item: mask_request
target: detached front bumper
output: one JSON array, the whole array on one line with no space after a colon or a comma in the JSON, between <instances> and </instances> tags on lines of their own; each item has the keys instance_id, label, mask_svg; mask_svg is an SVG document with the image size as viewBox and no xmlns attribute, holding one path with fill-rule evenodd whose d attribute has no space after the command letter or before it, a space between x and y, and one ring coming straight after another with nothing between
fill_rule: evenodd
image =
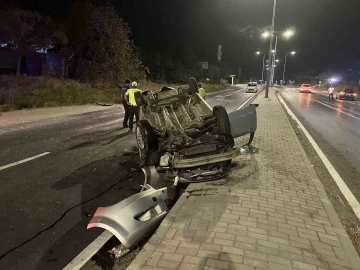
<instances>
[{"instance_id":1,"label":"detached front bumper","mask_svg":"<svg viewBox=\"0 0 360 270\"><path fill-rule=\"evenodd\" d=\"M167 193L167 188L155 189L152 186L145 184L144 188L145 190L126 199L114 205L107 207L99 207L90 221L87 228L99 227L109 231L118 238L122 245L128 249L130 249L143 238L158 226L168 213L166 202L168 198Z\"/></svg>"}]
</instances>

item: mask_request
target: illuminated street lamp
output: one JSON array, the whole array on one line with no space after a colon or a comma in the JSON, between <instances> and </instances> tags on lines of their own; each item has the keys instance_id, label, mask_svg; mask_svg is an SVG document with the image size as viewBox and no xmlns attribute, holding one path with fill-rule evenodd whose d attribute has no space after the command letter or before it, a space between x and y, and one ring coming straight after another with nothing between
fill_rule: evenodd
<instances>
[{"instance_id":1,"label":"illuminated street lamp","mask_svg":"<svg viewBox=\"0 0 360 270\"><path fill-rule=\"evenodd\" d=\"M264 76L264 72L265 58L265 52L263 55L263 62L262 71L262 75L261 84L263 84ZM257 51L256 54L259 55L262 53L259 51Z\"/></svg>"},{"instance_id":2,"label":"illuminated street lamp","mask_svg":"<svg viewBox=\"0 0 360 270\"><path fill-rule=\"evenodd\" d=\"M290 39L295 33L295 31L291 29L286 30L283 34L283 37L286 39Z\"/></svg>"},{"instance_id":3,"label":"illuminated street lamp","mask_svg":"<svg viewBox=\"0 0 360 270\"><path fill-rule=\"evenodd\" d=\"M281 60L277 59L276 58L275 62L279 62Z\"/></svg>"},{"instance_id":4,"label":"illuminated street lamp","mask_svg":"<svg viewBox=\"0 0 360 270\"><path fill-rule=\"evenodd\" d=\"M277 45L278 37L279 36L275 35L275 47L274 49L270 49L270 51L272 55L272 60L270 56L268 60L272 61L272 68L270 73L270 77L271 85L273 84L275 70L274 69L275 62L279 62L275 60L276 58ZM286 31L282 32L282 36L286 39L290 39L295 33L296 32L292 29L287 29ZM272 39L274 32L272 27L272 35L269 35L269 32L264 32L262 35L263 38L266 38L270 36ZM274 5L276 5L276 0L274 1ZM271 48L272 46L272 41L271 43ZM279 34L279 32L276 33ZM275 9L274 11L275 14ZM273 7L275 8L275 6ZM273 15L274 17L274 14Z\"/></svg>"},{"instance_id":5,"label":"illuminated street lamp","mask_svg":"<svg viewBox=\"0 0 360 270\"><path fill-rule=\"evenodd\" d=\"M285 80L285 73L286 69L287 57L288 54L294 55L297 53L295 51L291 51L291 52L285 54L284 66L283 75L283 83Z\"/></svg>"},{"instance_id":6,"label":"illuminated street lamp","mask_svg":"<svg viewBox=\"0 0 360 270\"><path fill-rule=\"evenodd\" d=\"M270 32L267 31L263 33L262 34L261 36L264 38L266 38L270 37Z\"/></svg>"}]
</instances>

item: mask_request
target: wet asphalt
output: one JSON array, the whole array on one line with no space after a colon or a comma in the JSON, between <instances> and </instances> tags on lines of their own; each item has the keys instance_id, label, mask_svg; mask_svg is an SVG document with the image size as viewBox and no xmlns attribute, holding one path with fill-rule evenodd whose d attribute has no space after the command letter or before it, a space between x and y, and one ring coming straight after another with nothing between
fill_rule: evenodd
<instances>
[{"instance_id":1,"label":"wet asphalt","mask_svg":"<svg viewBox=\"0 0 360 270\"><path fill-rule=\"evenodd\" d=\"M98 236L102 233L101 229L86 230L86 226L97 207L112 205L140 191L140 186L144 181L143 173L139 171L139 160L134 148L136 146L134 134L122 128L123 107L117 105L101 111L51 119L5 127L0 130L0 167L24 159L46 152L51 154L0 171L0 269L50 269L54 270L63 268ZM243 86L215 94L208 94L207 101L211 106L224 105L228 112L235 110L253 94L246 94ZM115 264L106 265L95 257L82 269L111 269ZM116 269L123 268L117 265Z\"/></svg>"},{"instance_id":2,"label":"wet asphalt","mask_svg":"<svg viewBox=\"0 0 360 270\"><path fill-rule=\"evenodd\" d=\"M360 100L355 101L339 100L329 101L327 96L316 94L299 93L296 88L281 90L281 94L287 104L309 132L324 153L343 179L358 201L360 200L360 106Z\"/></svg>"}]
</instances>

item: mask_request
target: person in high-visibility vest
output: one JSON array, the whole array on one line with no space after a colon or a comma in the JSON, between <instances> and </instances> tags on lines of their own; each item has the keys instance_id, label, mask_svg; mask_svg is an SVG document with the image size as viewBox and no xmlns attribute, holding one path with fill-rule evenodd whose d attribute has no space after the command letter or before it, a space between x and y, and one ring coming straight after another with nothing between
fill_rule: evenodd
<instances>
[{"instance_id":1,"label":"person in high-visibility vest","mask_svg":"<svg viewBox=\"0 0 360 270\"><path fill-rule=\"evenodd\" d=\"M129 106L129 128L132 133L133 129L133 127L134 115L136 118L136 122L137 122L139 117L138 113L138 109L135 98L135 93L137 92L141 92L141 90L137 89L137 82L133 81L131 84L131 86L127 91L125 94L125 96L127 103Z\"/></svg>"},{"instance_id":2,"label":"person in high-visibility vest","mask_svg":"<svg viewBox=\"0 0 360 270\"><path fill-rule=\"evenodd\" d=\"M121 100L124 110L123 128L128 128L129 112L129 106L125 97L125 94L130 87L130 84L131 82L128 78L126 81L125 79L125 83L122 87L121 85L120 95L121 93Z\"/></svg>"},{"instance_id":3,"label":"person in high-visibility vest","mask_svg":"<svg viewBox=\"0 0 360 270\"><path fill-rule=\"evenodd\" d=\"M204 100L206 96L206 94L204 88L202 88L201 84L198 84L198 93Z\"/></svg>"}]
</instances>

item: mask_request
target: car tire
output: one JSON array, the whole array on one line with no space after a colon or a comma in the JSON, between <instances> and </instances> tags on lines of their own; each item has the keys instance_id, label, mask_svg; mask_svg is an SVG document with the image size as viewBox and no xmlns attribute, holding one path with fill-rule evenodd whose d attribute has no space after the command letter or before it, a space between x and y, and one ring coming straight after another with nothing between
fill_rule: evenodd
<instances>
[{"instance_id":1,"label":"car tire","mask_svg":"<svg viewBox=\"0 0 360 270\"><path fill-rule=\"evenodd\" d=\"M142 94L139 90L139 92L135 92L134 95L137 107L138 106L140 106L145 104L145 102Z\"/></svg>"},{"instance_id":2,"label":"car tire","mask_svg":"<svg viewBox=\"0 0 360 270\"><path fill-rule=\"evenodd\" d=\"M138 146L140 152L146 155L150 152L150 151L158 148L158 142L154 131L152 127L148 121L146 120L141 120L137 123L136 128L136 139Z\"/></svg>"},{"instance_id":3,"label":"car tire","mask_svg":"<svg viewBox=\"0 0 360 270\"><path fill-rule=\"evenodd\" d=\"M188 79L189 89L190 95L197 93L198 93L198 84L195 78L193 77L192 77Z\"/></svg>"}]
</instances>

